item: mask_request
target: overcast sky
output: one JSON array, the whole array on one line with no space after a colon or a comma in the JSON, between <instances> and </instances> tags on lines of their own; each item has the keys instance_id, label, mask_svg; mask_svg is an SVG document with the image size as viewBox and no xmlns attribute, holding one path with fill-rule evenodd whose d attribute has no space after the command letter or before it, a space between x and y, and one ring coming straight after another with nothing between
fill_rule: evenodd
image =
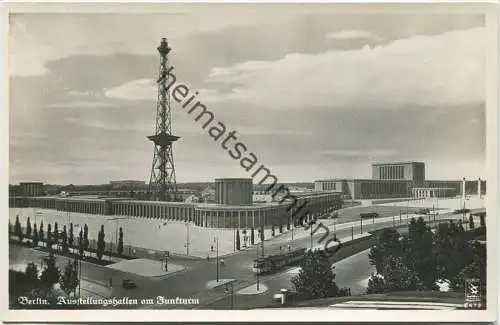
<instances>
[{"instance_id":1,"label":"overcast sky","mask_svg":"<svg viewBox=\"0 0 500 325\"><path fill-rule=\"evenodd\" d=\"M201 12L170 15L40 14L14 15L10 21L10 183L33 180L64 184L99 184L121 179L149 180L153 148L145 136L152 135L156 110L156 81L159 61L155 46L166 36L173 51L169 57L178 78L200 93L198 97L229 128L237 131L240 140L282 181L309 181L332 177L371 177L370 163L413 160L426 162L426 179L450 179L485 176L485 110L484 105L486 32L482 15L386 15L296 14L285 11L241 11L225 15ZM174 105L173 132L182 138L174 146L177 181L210 181L218 177L250 177L247 173L178 106Z\"/></svg>"}]
</instances>

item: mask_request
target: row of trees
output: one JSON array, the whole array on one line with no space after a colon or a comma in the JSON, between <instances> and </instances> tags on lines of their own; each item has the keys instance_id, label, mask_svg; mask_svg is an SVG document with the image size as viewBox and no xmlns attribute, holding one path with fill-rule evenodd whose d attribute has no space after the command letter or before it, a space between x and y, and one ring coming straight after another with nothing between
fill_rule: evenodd
<instances>
[{"instance_id":1,"label":"row of trees","mask_svg":"<svg viewBox=\"0 0 500 325\"><path fill-rule=\"evenodd\" d=\"M418 220L412 219L408 227L408 234L403 236L397 231L393 229L387 229L383 230L369 254L370 263L375 266L376 272L369 280L367 293L377 293L414 290L438 290L436 280L444 280L450 282L450 288L454 290L463 290L464 278L480 278L485 284L486 272L486 246L470 239L473 233L465 231L461 220L457 223L452 221L440 224L434 234L421 217ZM474 228L473 221L469 220L472 229Z\"/></svg>"},{"instance_id":2,"label":"row of trees","mask_svg":"<svg viewBox=\"0 0 500 325\"><path fill-rule=\"evenodd\" d=\"M13 231L9 220L9 235L13 234L17 237L19 242L22 243L25 238L31 241L33 247L37 247L40 242L45 242L48 250L52 252L54 243L57 245L56 249L64 254L68 254L71 248L78 249L79 254L83 256L85 251L89 251L88 227L86 223L80 231L76 243L75 240L73 223L70 223L69 234L64 224L63 229L60 233L58 227L58 222L54 222L54 230L52 231L51 223L47 225L47 232L45 235L43 221L41 221L39 229L37 229L37 225L35 224L32 230L30 218L27 219L26 231L24 234L19 221L19 217L17 215ZM96 253L99 260L101 260L105 252L106 243L105 240L104 227L102 224L99 232L98 232ZM120 226L117 250L117 255L122 256L123 254L123 230Z\"/></svg>"},{"instance_id":3,"label":"row of trees","mask_svg":"<svg viewBox=\"0 0 500 325\"><path fill-rule=\"evenodd\" d=\"M54 290L54 284L59 283L61 288L68 297L72 292L76 297L76 290L79 285L78 264L78 260L69 260L62 273L56 265L56 259L51 252L44 260L44 267L41 273L35 263L29 263L24 272L19 271L9 270L9 291L11 304L19 304L18 297L26 297L30 299L41 298L47 298L51 306L56 306L58 294ZM28 307L24 305L21 307L25 308ZM13 306L17 308L22 306Z\"/></svg>"}]
</instances>

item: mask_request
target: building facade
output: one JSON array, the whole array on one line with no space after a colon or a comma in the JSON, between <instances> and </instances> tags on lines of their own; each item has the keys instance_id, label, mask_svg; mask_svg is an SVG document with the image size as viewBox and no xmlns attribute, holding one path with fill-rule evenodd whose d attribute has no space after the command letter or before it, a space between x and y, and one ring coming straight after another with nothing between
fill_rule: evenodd
<instances>
[{"instance_id":1,"label":"building facade","mask_svg":"<svg viewBox=\"0 0 500 325\"><path fill-rule=\"evenodd\" d=\"M223 205L251 205L253 201L253 188L252 179L240 178L222 178L220 179L215 179L215 203Z\"/></svg>"},{"instance_id":2,"label":"building facade","mask_svg":"<svg viewBox=\"0 0 500 325\"><path fill-rule=\"evenodd\" d=\"M200 227L217 228L234 228L267 226L285 224L292 216L289 210L292 202L242 205L229 205L198 203L150 201L129 200L117 198L39 197L9 197L9 204L10 208L24 208L49 209L79 213L126 216L183 221L191 222ZM296 206L300 206L303 202L307 200L307 211L315 218L332 211L339 194L330 192L330 193L315 192L297 198Z\"/></svg>"},{"instance_id":3,"label":"building facade","mask_svg":"<svg viewBox=\"0 0 500 325\"><path fill-rule=\"evenodd\" d=\"M32 196L32 197L36 196L40 196L44 195L44 190L43 183L41 182L21 182L19 185L19 190L21 195L24 196Z\"/></svg>"},{"instance_id":4,"label":"building facade","mask_svg":"<svg viewBox=\"0 0 500 325\"><path fill-rule=\"evenodd\" d=\"M464 194L466 195L477 194L480 190L481 196L486 193L486 180L425 180L425 164L420 162L405 162L401 163L372 164L372 179L339 179L319 180L314 182L314 189L317 191L335 191L340 193L343 199L359 200L372 199L400 198L445 197L453 197Z\"/></svg>"},{"instance_id":5,"label":"building facade","mask_svg":"<svg viewBox=\"0 0 500 325\"><path fill-rule=\"evenodd\" d=\"M401 180L412 181L415 186L423 186L425 179L425 164L421 162L404 162L400 163L394 163L372 164L372 179L377 180Z\"/></svg>"},{"instance_id":6,"label":"building facade","mask_svg":"<svg viewBox=\"0 0 500 325\"><path fill-rule=\"evenodd\" d=\"M320 191L327 191L329 190L338 192L343 199L352 199L350 200L362 199L400 198L407 197L411 192L412 181L402 180L360 179L334 179L328 180L315 181L315 190Z\"/></svg>"}]
</instances>

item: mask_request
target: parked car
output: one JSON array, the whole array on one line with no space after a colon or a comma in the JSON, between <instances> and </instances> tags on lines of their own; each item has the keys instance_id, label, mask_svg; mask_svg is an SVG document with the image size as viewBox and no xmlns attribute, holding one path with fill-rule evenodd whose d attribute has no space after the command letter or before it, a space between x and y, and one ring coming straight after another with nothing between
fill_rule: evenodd
<instances>
[{"instance_id":1,"label":"parked car","mask_svg":"<svg viewBox=\"0 0 500 325\"><path fill-rule=\"evenodd\" d=\"M122 282L122 287L126 288L127 289L132 289L137 287L136 283L132 280L130 279L124 279Z\"/></svg>"}]
</instances>

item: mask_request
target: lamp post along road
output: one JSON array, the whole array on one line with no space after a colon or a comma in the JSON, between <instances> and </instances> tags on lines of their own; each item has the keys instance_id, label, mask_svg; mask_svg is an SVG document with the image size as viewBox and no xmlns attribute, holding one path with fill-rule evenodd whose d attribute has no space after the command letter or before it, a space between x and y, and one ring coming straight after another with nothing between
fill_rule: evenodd
<instances>
[{"instance_id":1,"label":"lamp post along road","mask_svg":"<svg viewBox=\"0 0 500 325\"><path fill-rule=\"evenodd\" d=\"M219 257L218 253L219 243L219 239L218 237L214 237L214 241L216 242L216 282L219 282Z\"/></svg>"},{"instance_id":2,"label":"lamp post along road","mask_svg":"<svg viewBox=\"0 0 500 325\"><path fill-rule=\"evenodd\" d=\"M232 282L225 284L225 292L230 293L231 304L231 309L234 309L234 286Z\"/></svg>"},{"instance_id":3,"label":"lamp post along road","mask_svg":"<svg viewBox=\"0 0 500 325\"><path fill-rule=\"evenodd\" d=\"M259 291L259 272L257 272L256 275L256 283L257 291ZM259 257L259 247L257 244L256 249L257 261Z\"/></svg>"},{"instance_id":4,"label":"lamp post along road","mask_svg":"<svg viewBox=\"0 0 500 325\"><path fill-rule=\"evenodd\" d=\"M313 225L317 223L316 222L313 218L309 223L310 231L310 238L311 252L313 249Z\"/></svg>"},{"instance_id":5,"label":"lamp post along road","mask_svg":"<svg viewBox=\"0 0 500 325\"><path fill-rule=\"evenodd\" d=\"M189 235L189 224L190 223L186 222L186 232L187 230L186 237L186 255L189 256L189 248L190 244Z\"/></svg>"}]
</instances>

